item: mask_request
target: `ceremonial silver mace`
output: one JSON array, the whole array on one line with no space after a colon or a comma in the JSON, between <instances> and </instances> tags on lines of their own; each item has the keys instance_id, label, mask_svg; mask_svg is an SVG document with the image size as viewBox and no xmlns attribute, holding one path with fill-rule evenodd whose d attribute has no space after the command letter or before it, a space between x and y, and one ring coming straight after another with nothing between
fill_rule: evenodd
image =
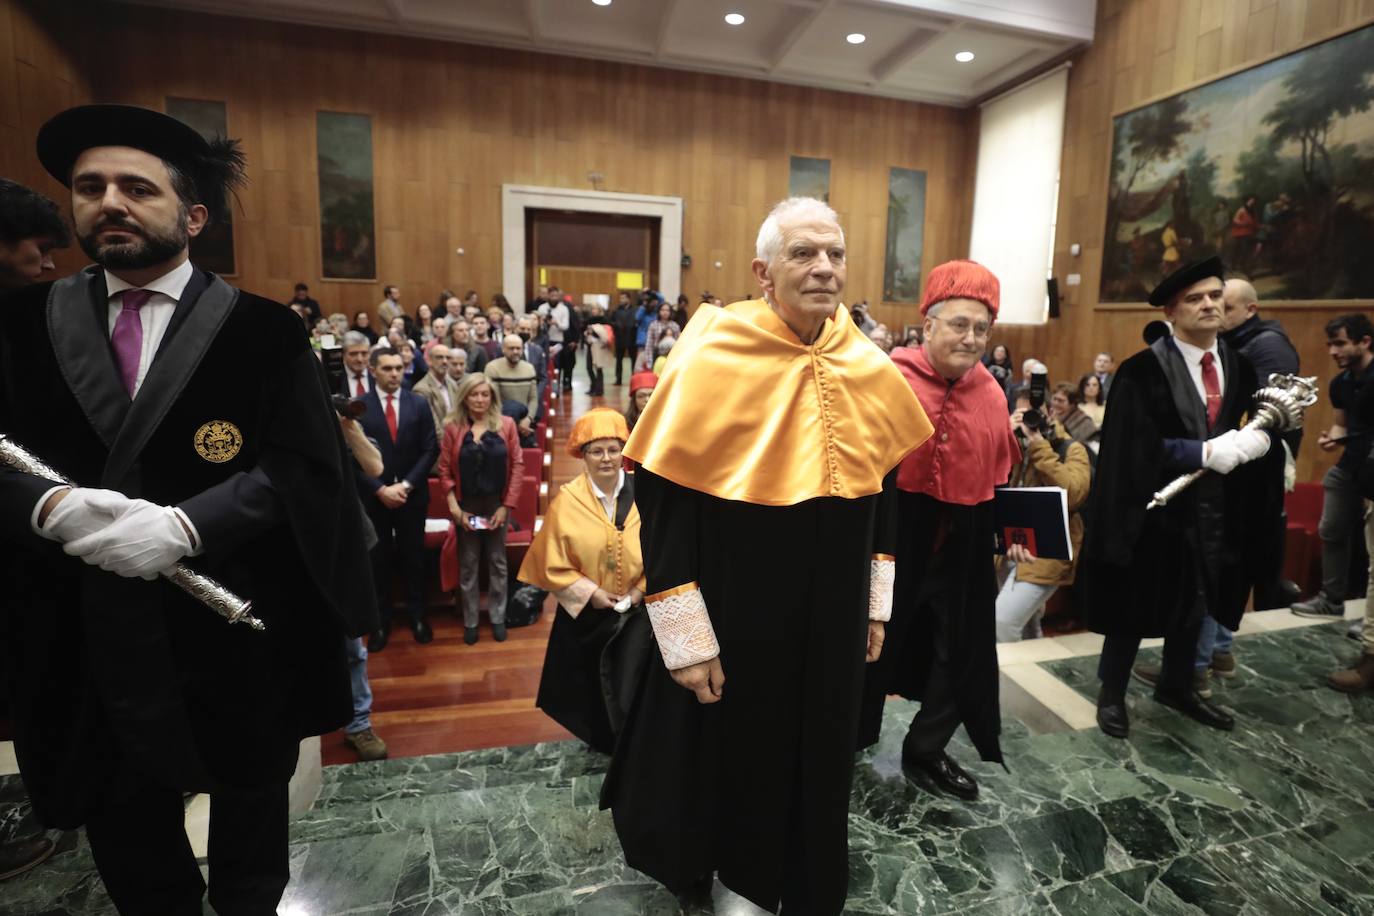
<instances>
[{"instance_id":1,"label":"ceremonial silver mace","mask_svg":"<svg viewBox=\"0 0 1374 916\"><path fill-rule=\"evenodd\" d=\"M1242 429L1271 429L1280 433L1302 428L1305 410L1318 400L1317 378L1275 373L1269 376L1268 384L1255 393L1255 415ZM1204 468L1177 478L1153 495L1147 506L1148 511L1165 505L1209 470Z\"/></svg>"},{"instance_id":2,"label":"ceremonial silver mace","mask_svg":"<svg viewBox=\"0 0 1374 916\"><path fill-rule=\"evenodd\" d=\"M226 619L230 624L242 623L258 631L265 630L265 624L251 613L252 602L238 596L221 584L179 563L161 573L163 577ZM54 469L6 435L0 433L0 462L12 469L74 487L76 483Z\"/></svg>"}]
</instances>

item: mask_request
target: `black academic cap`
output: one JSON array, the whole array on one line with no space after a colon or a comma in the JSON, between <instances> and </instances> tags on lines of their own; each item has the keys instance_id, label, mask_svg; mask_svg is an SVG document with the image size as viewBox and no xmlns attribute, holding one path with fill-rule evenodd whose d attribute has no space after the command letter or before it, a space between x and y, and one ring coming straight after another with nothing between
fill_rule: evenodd
<instances>
[{"instance_id":1,"label":"black academic cap","mask_svg":"<svg viewBox=\"0 0 1374 916\"><path fill-rule=\"evenodd\" d=\"M96 104L70 108L53 117L40 128L37 138L37 156L48 173L70 188L74 165L82 152L96 146L127 146L145 151L173 165L195 185L199 202L208 208L212 219L221 218L227 211L229 191L245 183L245 159L237 141L223 138L208 140L190 126L163 113L142 107L110 104Z\"/></svg>"},{"instance_id":2,"label":"black academic cap","mask_svg":"<svg viewBox=\"0 0 1374 916\"><path fill-rule=\"evenodd\" d=\"M1211 277L1224 280L1224 265L1219 257L1214 256L1203 260L1192 262L1179 268L1158 284L1150 294L1148 300L1151 305L1157 307L1167 305L1176 294L1201 280Z\"/></svg>"}]
</instances>

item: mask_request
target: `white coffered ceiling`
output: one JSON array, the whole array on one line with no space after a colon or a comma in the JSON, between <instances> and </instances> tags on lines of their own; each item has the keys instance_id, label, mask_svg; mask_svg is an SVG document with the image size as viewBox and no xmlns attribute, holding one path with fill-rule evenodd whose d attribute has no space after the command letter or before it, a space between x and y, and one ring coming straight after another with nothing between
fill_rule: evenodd
<instances>
[{"instance_id":1,"label":"white coffered ceiling","mask_svg":"<svg viewBox=\"0 0 1374 916\"><path fill-rule=\"evenodd\" d=\"M1096 0L667 0L614 0L604 7L587 0L235 0L131 0L148 4L240 16L510 48L548 51L572 56L733 75L951 105L965 105L1092 40ZM727 13L743 14L745 23L733 27L723 20ZM975 60L961 64L953 58L958 51L973 51ZM846 35L857 32L867 36L862 44L848 44Z\"/></svg>"}]
</instances>

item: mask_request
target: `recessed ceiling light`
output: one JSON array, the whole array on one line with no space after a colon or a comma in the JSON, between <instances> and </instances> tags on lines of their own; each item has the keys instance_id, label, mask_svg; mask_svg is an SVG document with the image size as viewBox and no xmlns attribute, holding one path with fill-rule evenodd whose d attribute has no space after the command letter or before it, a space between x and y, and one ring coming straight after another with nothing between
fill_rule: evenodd
<instances>
[{"instance_id":1,"label":"recessed ceiling light","mask_svg":"<svg viewBox=\"0 0 1374 916\"><path fill-rule=\"evenodd\" d=\"M726 23L733 26L737 26L743 24L745 21L745 17L741 14L736 12L732 12L725 15L724 19Z\"/></svg>"},{"instance_id":2,"label":"recessed ceiling light","mask_svg":"<svg viewBox=\"0 0 1374 916\"><path fill-rule=\"evenodd\" d=\"M846 40L848 43L857 45L862 43L866 40L866 36L862 33L856 33L851 33L846 36Z\"/></svg>"},{"instance_id":3,"label":"recessed ceiling light","mask_svg":"<svg viewBox=\"0 0 1374 916\"><path fill-rule=\"evenodd\" d=\"M975 59L975 55L974 52L963 50L965 51L960 51L955 54L955 60L962 63L971 61Z\"/></svg>"},{"instance_id":4,"label":"recessed ceiling light","mask_svg":"<svg viewBox=\"0 0 1374 916\"><path fill-rule=\"evenodd\" d=\"M596 5L605 7L611 4L612 0L591 0Z\"/></svg>"}]
</instances>

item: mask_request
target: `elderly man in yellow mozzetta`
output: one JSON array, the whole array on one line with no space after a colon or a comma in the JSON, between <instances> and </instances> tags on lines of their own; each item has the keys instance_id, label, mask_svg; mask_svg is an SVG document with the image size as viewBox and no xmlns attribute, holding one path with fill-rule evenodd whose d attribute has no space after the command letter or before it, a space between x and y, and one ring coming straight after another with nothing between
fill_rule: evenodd
<instances>
[{"instance_id":1,"label":"elderly man in yellow mozzetta","mask_svg":"<svg viewBox=\"0 0 1374 916\"><path fill-rule=\"evenodd\" d=\"M622 448L629 435L625 417L611 408L597 408L583 415L574 426L567 445L568 453L585 461L586 471L562 487L554 499L520 569L519 580L550 590L559 603L551 632L536 704L561 725L596 749L610 754L624 697L608 696L603 684L617 684L609 669L615 662L606 658L607 677L603 678L603 653L622 624L621 614L643 613L645 579L640 547L640 518L634 503L633 479L623 471Z\"/></svg>"},{"instance_id":2,"label":"elderly man in yellow mozzetta","mask_svg":"<svg viewBox=\"0 0 1374 916\"><path fill-rule=\"evenodd\" d=\"M932 432L920 403L889 358L858 330L841 300L848 257L836 212L819 200L795 197L776 206L760 227L752 269L762 297L699 311L684 330L625 449L634 462L648 592L646 608L661 658L648 662L603 789L628 863L679 893L715 876L725 888L769 911L832 915L843 910L848 880L848 811L865 663L879 658L891 605L897 465Z\"/></svg>"}]
</instances>

